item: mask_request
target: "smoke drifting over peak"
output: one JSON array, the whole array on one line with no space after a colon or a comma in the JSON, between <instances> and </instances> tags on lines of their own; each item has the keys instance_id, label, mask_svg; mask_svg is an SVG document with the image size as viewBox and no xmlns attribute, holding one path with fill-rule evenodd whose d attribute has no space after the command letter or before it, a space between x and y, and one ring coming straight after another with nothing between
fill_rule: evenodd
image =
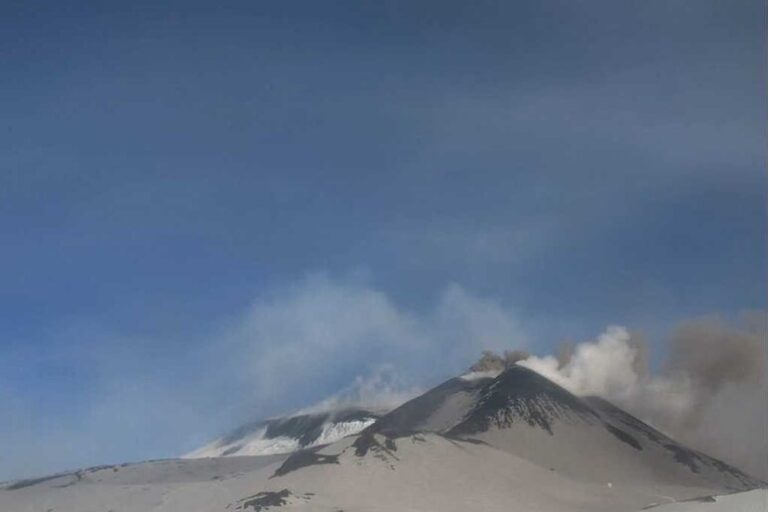
<instances>
[{"instance_id":1,"label":"smoke drifting over peak","mask_svg":"<svg viewBox=\"0 0 768 512\"><path fill-rule=\"evenodd\" d=\"M761 478L768 478L768 418L768 380L765 375L768 364L768 351L765 325L757 326L753 316L745 318L740 326L734 327L714 318L697 319L681 324L667 339L667 356L657 372L652 372L648 362L648 347L642 336L617 326L610 327L594 341L565 346L557 356L528 357L517 363L534 370L576 394L603 396L682 441L737 465ZM477 364L506 364L507 358L485 353Z\"/></svg>"},{"instance_id":2,"label":"smoke drifting over peak","mask_svg":"<svg viewBox=\"0 0 768 512\"><path fill-rule=\"evenodd\" d=\"M357 376L352 384L329 397L311 406L299 410L294 414L308 414L324 412L332 412L349 408L360 408L375 412L384 413L389 411L420 394L425 390L415 386L405 386L403 383L406 379L395 371L391 365L384 365L377 368L367 377Z\"/></svg>"},{"instance_id":3,"label":"smoke drifting over peak","mask_svg":"<svg viewBox=\"0 0 768 512\"><path fill-rule=\"evenodd\" d=\"M520 350L506 350L500 355L492 351L485 350L482 354L481 358L468 369L472 372L486 372L501 371L520 361L525 360L531 356L528 352Z\"/></svg>"}]
</instances>

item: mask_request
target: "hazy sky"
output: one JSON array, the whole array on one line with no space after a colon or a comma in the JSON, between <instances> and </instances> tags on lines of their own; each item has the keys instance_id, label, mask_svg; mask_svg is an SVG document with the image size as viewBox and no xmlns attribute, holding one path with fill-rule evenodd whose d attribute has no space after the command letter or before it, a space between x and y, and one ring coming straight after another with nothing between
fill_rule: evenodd
<instances>
[{"instance_id":1,"label":"hazy sky","mask_svg":"<svg viewBox=\"0 0 768 512\"><path fill-rule=\"evenodd\" d=\"M0 468L0 479L83 465L175 455L191 449L242 419L306 406L362 378L424 386L461 368L483 347L521 346L544 354L562 339L591 339L612 323L646 331L653 342L680 318L766 308L765 7L761 1L349 1L173 2L5 2L0 3Z\"/></svg>"}]
</instances>

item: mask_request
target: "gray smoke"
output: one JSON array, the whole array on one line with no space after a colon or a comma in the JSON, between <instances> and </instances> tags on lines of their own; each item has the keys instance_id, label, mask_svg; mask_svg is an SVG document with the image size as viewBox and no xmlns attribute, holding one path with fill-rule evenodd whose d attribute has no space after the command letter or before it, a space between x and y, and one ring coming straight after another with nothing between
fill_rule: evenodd
<instances>
[{"instance_id":1,"label":"gray smoke","mask_svg":"<svg viewBox=\"0 0 768 512\"><path fill-rule=\"evenodd\" d=\"M530 357L528 352L521 350L506 350L500 355L492 351L485 350L479 360L468 369L472 372L500 372L514 364Z\"/></svg>"},{"instance_id":2,"label":"gray smoke","mask_svg":"<svg viewBox=\"0 0 768 512\"><path fill-rule=\"evenodd\" d=\"M683 416L676 418L659 415L657 421L679 437L696 447L738 465L764 479L768 479L768 379L765 372L768 367L768 331L760 321L760 314L752 314L745 317L738 327L732 327L716 319L708 318L687 322L674 331L669 341L670 355L663 370L669 378L690 382L689 405Z\"/></svg>"},{"instance_id":3,"label":"gray smoke","mask_svg":"<svg viewBox=\"0 0 768 512\"><path fill-rule=\"evenodd\" d=\"M673 330L666 340L665 358L658 371L652 372L649 365L649 345L641 334L621 327L609 327L597 340L576 344L564 343L555 356L528 357L518 361L577 394L602 396L640 417L682 442L734 464L764 479L768 479L768 383L765 372L768 367L768 333L764 313L750 313L734 325L714 317L686 321ZM491 369L503 368L510 364L505 356L485 354L475 366Z\"/></svg>"},{"instance_id":4,"label":"gray smoke","mask_svg":"<svg viewBox=\"0 0 768 512\"><path fill-rule=\"evenodd\" d=\"M683 324L675 330L670 339L669 348L669 357L666 363L665 373L674 379L687 379L692 385L692 404L683 426L687 428L696 428L710 403L721 391L730 386L750 388L761 383L765 370L765 344L758 334L729 328L714 319L700 319Z\"/></svg>"}]
</instances>

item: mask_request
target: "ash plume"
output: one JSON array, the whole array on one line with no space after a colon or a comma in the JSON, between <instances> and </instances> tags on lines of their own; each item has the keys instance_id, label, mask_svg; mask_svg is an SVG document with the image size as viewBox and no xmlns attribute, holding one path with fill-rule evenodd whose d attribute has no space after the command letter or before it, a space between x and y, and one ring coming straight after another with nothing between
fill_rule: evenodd
<instances>
[{"instance_id":1,"label":"ash plume","mask_svg":"<svg viewBox=\"0 0 768 512\"><path fill-rule=\"evenodd\" d=\"M712 317L689 320L680 324L665 340L665 358L654 373L649 366L649 345L642 334L616 326L610 327L595 340L578 344L564 343L555 356L511 358L519 364L534 370L576 394L602 396L687 444L734 464L764 479L768 479L768 380L765 373L768 368L768 334L764 313L746 314L736 325ZM485 354L472 368L502 369L513 363L505 355Z\"/></svg>"},{"instance_id":2,"label":"ash plume","mask_svg":"<svg viewBox=\"0 0 768 512\"><path fill-rule=\"evenodd\" d=\"M701 415L705 413L708 403L722 390L730 385L746 386L759 384L764 377L765 367L765 345L757 334L729 329L713 319L703 319L682 324L671 336L669 346L670 353L666 365L665 372L673 378L689 379L692 390L692 405L689 416L684 419L686 427L693 428L699 423Z\"/></svg>"}]
</instances>

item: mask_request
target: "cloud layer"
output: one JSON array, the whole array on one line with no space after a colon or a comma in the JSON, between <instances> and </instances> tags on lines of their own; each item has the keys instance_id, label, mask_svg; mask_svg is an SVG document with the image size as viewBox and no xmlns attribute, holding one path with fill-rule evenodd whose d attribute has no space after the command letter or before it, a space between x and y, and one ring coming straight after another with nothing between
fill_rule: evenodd
<instances>
[{"instance_id":1,"label":"cloud layer","mask_svg":"<svg viewBox=\"0 0 768 512\"><path fill-rule=\"evenodd\" d=\"M226 336L228 351L249 362L242 375L253 387L253 399L258 403L274 406L307 391L308 383L315 389L327 392L338 386L340 377L350 380L380 374L383 368L396 368L405 388L415 383L421 384L462 371L468 362L484 348L498 349L513 344L521 345L527 343L522 327L515 315L495 302L476 297L456 285L448 286L427 310L419 312L409 311L398 306L385 294L363 283L352 280L334 280L316 274L295 286L283 289L254 303L242 319ZM424 364L428 361L440 363Z\"/></svg>"}]
</instances>

